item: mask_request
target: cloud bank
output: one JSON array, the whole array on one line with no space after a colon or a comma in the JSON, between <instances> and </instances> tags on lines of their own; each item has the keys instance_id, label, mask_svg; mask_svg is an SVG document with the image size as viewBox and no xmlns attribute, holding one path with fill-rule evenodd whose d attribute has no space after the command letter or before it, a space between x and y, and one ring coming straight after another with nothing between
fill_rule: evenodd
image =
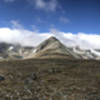
<instances>
[{"instance_id":1,"label":"cloud bank","mask_svg":"<svg viewBox=\"0 0 100 100\"><path fill-rule=\"evenodd\" d=\"M38 45L41 41L46 40L44 39L49 37L49 35L45 33L41 34L33 32L28 30L22 29L18 29L14 28L16 29L6 28L0 28L0 42L3 42L15 44L20 44L26 46L34 46Z\"/></svg>"},{"instance_id":2,"label":"cloud bank","mask_svg":"<svg viewBox=\"0 0 100 100\"><path fill-rule=\"evenodd\" d=\"M96 48L100 49L100 35L95 34L91 34L81 33L80 32L76 34L71 33L67 33L59 31L53 29L49 32L45 33L34 32L29 30L23 29L14 28L10 28L6 27L7 28L0 28L0 42L5 42L14 44L18 43L16 44L20 44L24 46L36 46L41 43L41 42L45 40L51 36L55 36L57 38L63 43L67 46L80 46L82 48L87 49Z\"/></svg>"}]
</instances>

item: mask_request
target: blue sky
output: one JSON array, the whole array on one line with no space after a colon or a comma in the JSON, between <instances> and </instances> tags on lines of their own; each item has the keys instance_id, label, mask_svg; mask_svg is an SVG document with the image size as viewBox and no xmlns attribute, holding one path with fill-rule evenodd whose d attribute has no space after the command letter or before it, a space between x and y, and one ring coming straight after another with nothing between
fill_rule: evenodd
<instances>
[{"instance_id":1,"label":"blue sky","mask_svg":"<svg viewBox=\"0 0 100 100\"><path fill-rule=\"evenodd\" d=\"M0 27L12 27L12 22L16 22L15 21L23 26L24 26L25 29L32 30L37 30L41 32L47 32L52 28L65 32L70 32L74 33L83 32L89 34L89 33L100 34L100 0L0 0Z\"/></svg>"},{"instance_id":2,"label":"blue sky","mask_svg":"<svg viewBox=\"0 0 100 100\"><path fill-rule=\"evenodd\" d=\"M100 49L100 0L0 0L0 42L4 42L16 44L16 43L19 44L26 46L36 46L46 39L50 37L50 36L54 36L60 40L63 43L68 46L78 46L81 48L88 49L92 49L97 48L95 49Z\"/></svg>"}]
</instances>

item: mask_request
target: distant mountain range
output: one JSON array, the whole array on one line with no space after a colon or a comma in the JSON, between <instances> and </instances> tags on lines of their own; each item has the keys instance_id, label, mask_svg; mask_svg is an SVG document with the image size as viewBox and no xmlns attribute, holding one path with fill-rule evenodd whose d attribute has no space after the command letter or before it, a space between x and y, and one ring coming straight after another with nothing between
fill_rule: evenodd
<instances>
[{"instance_id":1,"label":"distant mountain range","mask_svg":"<svg viewBox=\"0 0 100 100\"><path fill-rule=\"evenodd\" d=\"M59 58L74 59L92 59L99 60L100 58L100 50L96 50L92 49L87 50L81 49L82 48L75 46L77 47L68 47L61 43L58 39L54 37L50 37L50 38L46 40L37 46L35 47L24 47L20 45L16 44L18 45L16 45L5 43L0 43L0 60L7 60L22 59L38 58Z\"/></svg>"}]
</instances>

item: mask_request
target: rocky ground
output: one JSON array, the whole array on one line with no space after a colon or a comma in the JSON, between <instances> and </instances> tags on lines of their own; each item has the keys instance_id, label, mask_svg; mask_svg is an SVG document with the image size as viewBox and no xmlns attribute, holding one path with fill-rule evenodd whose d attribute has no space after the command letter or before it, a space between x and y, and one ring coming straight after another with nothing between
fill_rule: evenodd
<instances>
[{"instance_id":1,"label":"rocky ground","mask_svg":"<svg viewBox=\"0 0 100 100\"><path fill-rule=\"evenodd\" d=\"M86 60L77 60L57 59L30 59L32 60L13 61L8 61L0 62L0 100L100 100L100 61L96 61L90 60L92 61Z\"/></svg>"}]
</instances>

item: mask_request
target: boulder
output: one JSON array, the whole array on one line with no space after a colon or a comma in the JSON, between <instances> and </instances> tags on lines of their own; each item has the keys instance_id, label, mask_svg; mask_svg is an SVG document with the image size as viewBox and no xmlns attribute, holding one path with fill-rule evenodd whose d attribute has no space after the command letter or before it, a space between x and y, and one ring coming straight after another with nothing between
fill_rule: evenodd
<instances>
[{"instance_id":1,"label":"boulder","mask_svg":"<svg viewBox=\"0 0 100 100\"><path fill-rule=\"evenodd\" d=\"M5 79L5 77L0 75L0 81L4 81Z\"/></svg>"}]
</instances>

